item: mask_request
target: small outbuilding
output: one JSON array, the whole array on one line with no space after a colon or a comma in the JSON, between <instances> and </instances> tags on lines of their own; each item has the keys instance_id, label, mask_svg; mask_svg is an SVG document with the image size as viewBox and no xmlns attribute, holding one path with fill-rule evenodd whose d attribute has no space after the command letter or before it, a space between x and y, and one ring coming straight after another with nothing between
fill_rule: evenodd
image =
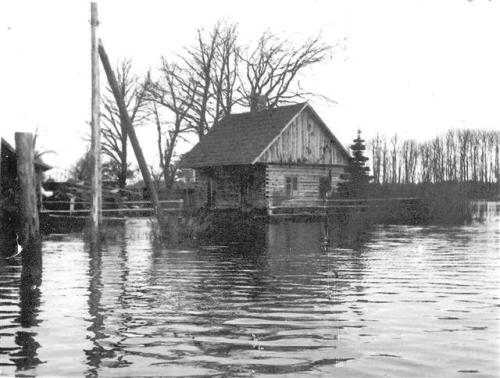
<instances>
[{"instance_id":1,"label":"small outbuilding","mask_svg":"<svg viewBox=\"0 0 500 378\"><path fill-rule=\"evenodd\" d=\"M226 208L265 208L270 209L274 206L314 203L334 190L349 160L349 154L327 126L308 103L302 103L246 113L228 115L216 124L211 129L192 150L182 157L179 167L195 169L196 181L206 187L206 202L209 207Z\"/></svg>"},{"instance_id":2,"label":"small outbuilding","mask_svg":"<svg viewBox=\"0 0 500 378\"><path fill-rule=\"evenodd\" d=\"M5 139L1 138L0 143L0 211L4 205L5 206L13 205L15 193L18 191L17 182L18 181L17 170L16 151L14 147L8 143ZM41 186L42 174L52 168L39 159L35 159L35 169L37 181L37 185Z\"/></svg>"}]
</instances>

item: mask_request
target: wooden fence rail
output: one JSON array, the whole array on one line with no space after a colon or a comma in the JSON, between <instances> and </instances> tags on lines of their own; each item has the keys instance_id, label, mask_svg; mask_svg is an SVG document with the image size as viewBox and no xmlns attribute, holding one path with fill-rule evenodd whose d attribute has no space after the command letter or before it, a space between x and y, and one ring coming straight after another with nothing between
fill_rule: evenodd
<instances>
[{"instance_id":1,"label":"wooden fence rail","mask_svg":"<svg viewBox=\"0 0 500 378\"><path fill-rule=\"evenodd\" d=\"M122 201L118 200L114 202L112 201L107 201L103 202L103 205L107 205L126 204L132 205L151 204L151 201ZM57 204L78 204L88 205L92 204L88 201L66 201L59 200L57 201L44 201L44 205ZM178 200L168 200L158 201L162 204L183 204L184 201L182 199Z\"/></svg>"},{"instance_id":2,"label":"wooden fence rail","mask_svg":"<svg viewBox=\"0 0 500 378\"><path fill-rule=\"evenodd\" d=\"M40 211L43 214L65 214L69 215L78 214L89 214L91 209L90 207L91 203L87 201L51 201L49 202L45 202L44 205ZM152 207L143 207L143 205L151 205L151 201L119 201L115 202L106 202L102 205L120 206L129 205L128 207L120 207L116 208L112 207L103 208L101 213L117 213L123 215L129 214L133 216L139 214L149 212L153 213L155 209ZM176 213L181 212L184 208L184 202L181 198L180 200L167 200L159 201L163 211L167 212ZM47 208L52 204L67 205L67 209L55 209ZM77 205L84 205L85 208L79 208L77 209L73 208Z\"/></svg>"},{"instance_id":3,"label":"wooden fence rail","mask_svg":"<svg viewBox=\"0 0 500 378\"><path fill-rule=\"evenodd\" d=\"M153 208L119 208L115 209L102 209L102 212L104 213L119 212L117 213L124 212L130 213L137 212L142 212L153 211ZM53 214L60 213L70 214L77 213L89 213L90 209L63 210L57 210L43 209L39 212L49 214L55 213ZM181 211L183 208L162 208L165 212L174 211Z\"/></svg>"},{"instance_id":4,"label":"wooden fence rail","mask_svg":"<svg viewBox=\"0 0 500 378\"><path fill-rule=\"evenodd\" d=\"M414 203L422 199L415 197L398 197L394 198L377 198L355 199L332 199L328 200L316 199L307 199L309 198L287 200L278 205L269 206L269 214L274 216L306 214L312 215L313 214L325 214L331 211L349 209L362 211L371 208L378 208L386 206L389 203L393 203L397 202L402 203Z\"/></svg>"}]
</instances>

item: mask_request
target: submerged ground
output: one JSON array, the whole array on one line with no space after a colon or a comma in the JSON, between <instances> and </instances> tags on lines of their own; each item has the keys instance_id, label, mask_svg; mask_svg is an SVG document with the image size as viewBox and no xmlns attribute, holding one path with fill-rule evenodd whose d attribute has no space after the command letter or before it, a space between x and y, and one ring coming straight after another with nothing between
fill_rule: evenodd
<instances>
[{"instance_id":1,"label":"submerged ground","mask_svg":"<svg viewBox=\"0 0 500 378\"><path fill-rule=\"evenodd\" d=\"M494 377L500 374L499 350L500 344L500 274L500 206L489 203L485 222L464 226L428 227L400 226L379 226L361 236L330 231L330 246L324 246L323 225L318 223L284 223L267 225L260 233L252 234L253 242L184 249L168 249L155 244L150 235L150 226L147 220L131 220L122 227L111 229L101 251L92 251L79 234L50 236L43 242L43 265L41 283L22 282L20 260L1 260L0 265L0 376L265 376L269 375L367 377L390 376L469 376Z\"/></svg>"}]
</instances>

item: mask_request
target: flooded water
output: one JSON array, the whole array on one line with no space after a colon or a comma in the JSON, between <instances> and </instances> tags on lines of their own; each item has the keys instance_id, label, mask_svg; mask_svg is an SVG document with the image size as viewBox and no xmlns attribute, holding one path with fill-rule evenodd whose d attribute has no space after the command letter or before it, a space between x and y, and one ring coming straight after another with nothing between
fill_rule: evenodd
<instances>
[{"instance_id":1,"label":"flooded water","mask_svg":"<svg viewBox=\"0 0 500 378\"><path fill-rule=\"evenodd\" d=\"M500 206L490 203L485 222L464 226L436 227L381 226L366 232L361 240L344 240L332 231L330 247L323 245L323 226L315 223L268 224L254 243L184 249L165 249L151 241L148 220L133 220L111 232L100 251L92 251L79 235L52 235L42 243L43 260L41 278L33 280L23 274L19 260L1 260L0 265L0 376L228 376L249 376L400 377L404 376L451 377L463 376L496 377L500 375L500 228Z\"/></svg>"}]
</instances>

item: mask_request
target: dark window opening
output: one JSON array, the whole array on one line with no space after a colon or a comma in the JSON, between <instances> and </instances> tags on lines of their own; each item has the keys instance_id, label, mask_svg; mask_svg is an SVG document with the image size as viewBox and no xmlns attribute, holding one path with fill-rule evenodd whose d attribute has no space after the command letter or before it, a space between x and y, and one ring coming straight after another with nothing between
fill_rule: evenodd
<instances>
[{"instance_id":1,"label":"dark window opening","mask_svg":"<svg viewBox=\"0 0 500 378\"><path fill-rule=\"evenodd\" d=\"M331 185L331 177L327 176L328 177L320 177L319 180L319 198L324 199L325 199L332 188Z\"/></svg>"},{"instance_id":2,"label":"dark window opening","mask_svg":"<svg viewBox=\"0 0 500 378\"><path fill-rule=\"evenodd\" d=\"M285 177L286 186L286 190L287 196L291 197L298 189L298 177L293 177L287 176L289 177Z\"/></svg>"}]
</instances>

